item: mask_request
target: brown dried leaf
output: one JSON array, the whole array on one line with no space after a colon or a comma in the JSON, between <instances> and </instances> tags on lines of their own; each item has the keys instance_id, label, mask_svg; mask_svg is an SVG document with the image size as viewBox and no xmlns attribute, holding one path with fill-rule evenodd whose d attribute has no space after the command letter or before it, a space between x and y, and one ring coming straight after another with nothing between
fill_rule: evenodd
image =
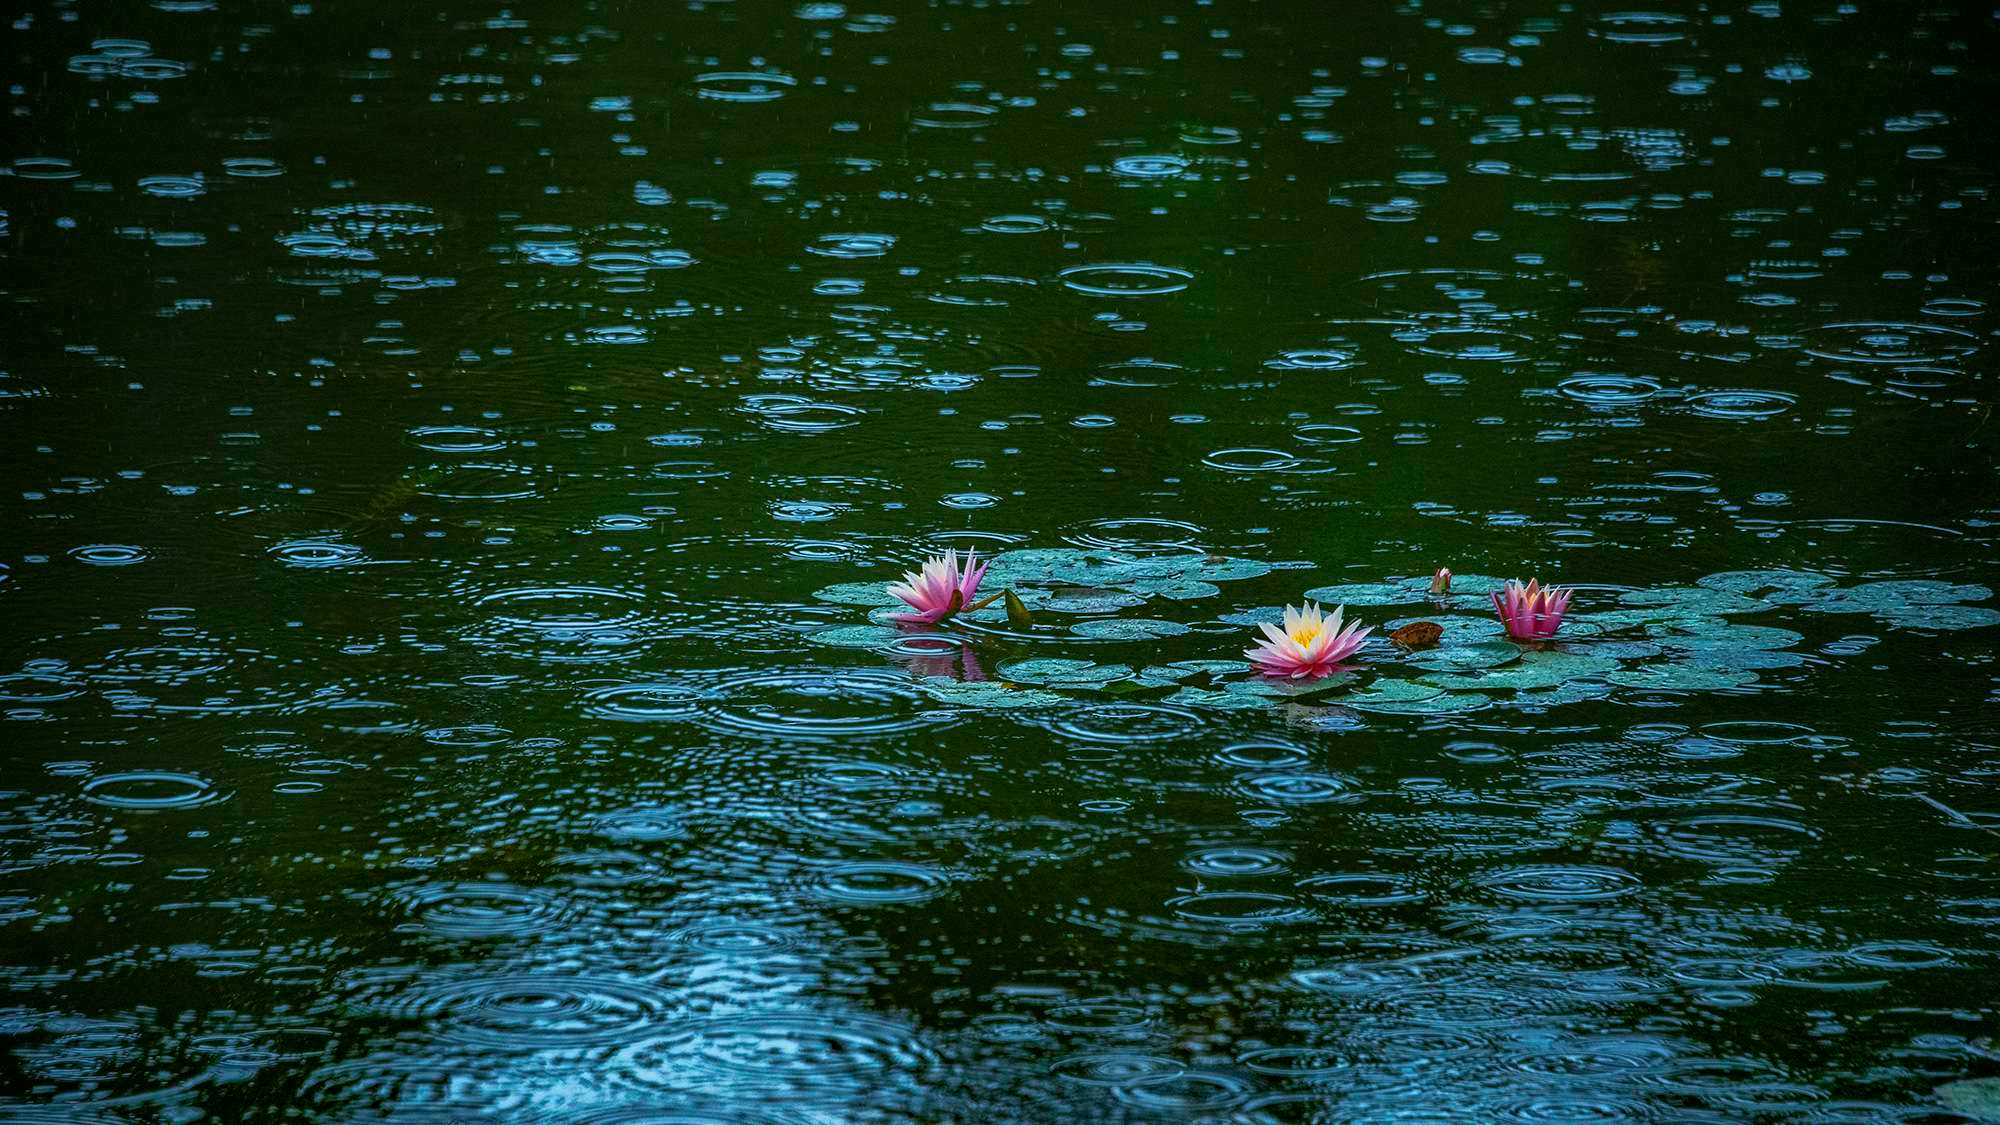
<instances>
[{"instance_id":1,"label":"brown dried leaf","mask_svg":"<svg viewBox=\"0 0 2000 1125\"><path fill-rule=\"evenodd\" d=\"M1441 638L1444 631L1442 625L1429 621L1418 621L1402 627L1391 632L1388 637L1396 644L1407 649L1421 649L1435 646Z\"/></svg>"}]
</instances>

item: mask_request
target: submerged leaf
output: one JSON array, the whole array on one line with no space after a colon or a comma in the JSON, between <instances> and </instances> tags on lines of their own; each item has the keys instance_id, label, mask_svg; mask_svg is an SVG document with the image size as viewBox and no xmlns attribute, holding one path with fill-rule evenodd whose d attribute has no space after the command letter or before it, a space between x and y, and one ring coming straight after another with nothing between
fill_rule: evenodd
<instances>
[{"instance_id":1,"label":"submerged leaf","mask_svg":"<svg viewBox=\"0 0 2000 1125\"><path fill-rule=\"evenodd\" d=\"M1034 626L1034 616L1023 603L1019 596L1010 588L1004 591L1006 617L1010 625L1019 629L1028 629Z\"/></svg>"}]
</instances>

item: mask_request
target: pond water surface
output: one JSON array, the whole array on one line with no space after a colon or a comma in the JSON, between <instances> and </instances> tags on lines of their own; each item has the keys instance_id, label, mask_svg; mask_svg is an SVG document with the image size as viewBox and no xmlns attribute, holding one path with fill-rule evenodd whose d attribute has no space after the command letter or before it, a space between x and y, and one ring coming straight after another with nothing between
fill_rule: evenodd
<instances>
[{"instance_id":1,"label":"pond water surface","mask_svg":"<svg viewBox=\"0 0 2000 1125\"><path fill-rule=\"evenodd\" d=\"M0 190L0 1120L844 1121L849 1120L2000 1120L2000 732L1995 585L1995 12L1978 4L1324 4L243 2L26 3L11 8ZM1262 620L1308 593L1379 628L1350 671L1300 691L1252 680L1240 655ZM943 548L977 548L1032 620L992 607L930 631L887 624L883 585ZM1510 644L1485 605L1499 579L1537 575L1579 588L1557 644ZM1445 626L1439 647L1405 652L1385 631L1420 618Z\"/></svg>"}]
</instances>

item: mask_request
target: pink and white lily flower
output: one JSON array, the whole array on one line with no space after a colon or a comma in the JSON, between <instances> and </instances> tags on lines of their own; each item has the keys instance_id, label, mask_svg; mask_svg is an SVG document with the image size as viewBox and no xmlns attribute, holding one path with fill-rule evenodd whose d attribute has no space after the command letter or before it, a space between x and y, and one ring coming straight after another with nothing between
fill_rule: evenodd
<instances>
[{"instance_id":1,"label":"pink and white lily flower","mask_svg":"<svg viewBox=\"0 0 2000 1125\"><path fill-rule=\"evenodd\" d=\"M891 584L887 591L908 604L915 612L891 614L893 620L908 623L934 624L970 606L987 569L986 565L976 563L976 548L968 552L962 569L955 550L930 558L919 572L906 572L901 583Z\"/></svg>"},{"instance_id":2,"label":"pink and white lily flower","mask_svg":"<svg viewBox=\"0 0 2000 1125\"><path fill-rule=\"evenodd\" d=\"M1574 591L1564 588L1540 586L1537 580L1532 579L1524 586L1517 580L1510 580L1503 591L1491 595L1496 610L1509 637L1518 640L1546 640L1555 636Z\"/></svg>"},{"instance_id":3,"label":"pink and white lily flower","mask_svg":"<svg viewBox=\"0 0 2000 1125\"><path fill-rule=\"evenodd\" d=\"M1269 623L1260 625L1267 639L1245 653L1259 672L1267 676L1301 679L1319 679L1337 670L1341 661L1358 650L1372 629L1354 621L1343 627L1344 606L1336 608L1330 618L1324 616L1319 605L1307 601L1297 608L1286 607L1282 629Z\"/></svg>"}]
</instances>

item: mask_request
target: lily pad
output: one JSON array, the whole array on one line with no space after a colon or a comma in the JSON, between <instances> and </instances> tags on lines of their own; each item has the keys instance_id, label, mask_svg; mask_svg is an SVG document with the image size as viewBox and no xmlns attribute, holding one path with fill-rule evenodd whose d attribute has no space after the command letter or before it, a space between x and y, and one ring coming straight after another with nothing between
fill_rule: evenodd
<instances>
[{"instance_id":1,"label":"lily pad","mask_svg":"<svg viewBox=\"0 0 2000 1125\"><path fill-rule=\"evenodd\" d=\"M1184 687L1166 698L1165 702L1172 705L1223 710L1259 710L1273 708L1278 702L1277 697L1250 692Z\"/></svg>"},{"instance_id":2,"label":"lily pad","mask_svg":"<svg viewBox=\"0 0 2000 1125\"><path fill-rule=\"evenodd\" d=\"M1220 588L1206 581L1182 580L1163 584L1139 584L1135 587L1149 594L1173 600L1184 601L1200 600L1221 594Z\"/></svg>"},{"instance_id":3,"label":"lily pad","mask_svg":"<svg viewBox=\"0 0 2000 1125\"><path fill-rule=\"evenodd\" d=\"M931 698L944 704L978 709L1011 710L1073 705L1073 701L1053 692L1031 688L1022 688L998 681L963 681L948 677L927 677L922 682L922 690Z\"/></svg>"},{"instance_id":4,"label":"lily pad","mask_svg":"<svg viewBox=\"0 0 2000 1125\"><path fill-rule=\"evenodd\" d=\"M1128 677L1133 669L1123 664L1100 664L1086 660L1051 658L1037 658L1006 663L1000 666L1000 674L1005 680L1060 688L1092 690L1110 682Z\"/></svg>"},{"instance_id":5,"label":"lily pad","mask_svg":"<svg viewBox=\"0 0 2000 1125\"><path fill-rule=\"evenodd\" d=\"M870 624L838 626L820 630L808 635L808 639L814 643L833 646L866 649L882 648L894 643L905 635L901 630L883 625Z\"/></svg>"},{"instance_id":6,"label":"lily pad","mask_svg":"<svg viewBox=\"0 0 2000 1125\"><path fill-rule=\"evenodd\" d=\"M1491 698L1477 693L1442 693L1428 698L1380 701L1350 697L1345 698L1340 701L1356 710L1380 714L1427 715L1460 714L1480 710L1492 704Z\"/></svg>"},{"instance_id":7,"label":"lily pad","mask_svg":"<svg viewBox=\"0 0 2000 1125\"><path fill-rule=\"evenodd\" d=\"M1342 689L1356 682L1358 674L1352 671L1342 671L1316 679L1296 679L1260 676L1254 679L1231 683L1224 689L1280 698L1297 699L1323 695Z\"/></svg>"},{"instance_id":8,"label":"lily pad","mask_svg":"<svg viewBox=\"0 0 2000 1125\"><path fill-rule=\"evenodd\" d=\"M1412 604L1425 600L1428 581L1409 580L1401 583L1377 583L1322 586L1305 591L1304 597L1328 607L1339 606L1388 606Z\"/></svg>"},{"instance_id":9,"label":"lily pad","mask_svg":"<svg viewBox=\"0 0 2000 1125\"><path fill-rule=\"evenodd\" d=\"M886 582L850 582L831 585L814 592L813 597L817 600L834 604L864 607L889 606L903 606L904 602L888 592Z\"/></svg>"},{"instance_id":10,"label":"lily pad","mask_svg":"<svg viewBox=\"0 0 2000 1125\"><path fill-rule=\"evenodd\" d=\"M1430 699L1444 693L1441 688L1415 680L1378 677L1365 689L1345 696L1340 702L1357 707L1393 703L1405 703Z\"/></svg>"},{"instance_id":11,"label":"lily pad","mask_svg":"<svg viewBox=\"0 0 2000 1125\"><path fill-rule=\"evenodd\" d=\"M1879 616L1885 622L1898 628L1940 631L1952 631L1982 627L2000 624L2000 611L1978 606L1914 606L1902 609L1882 612Z\"/></svg>"},{"instance_id":12,"label":"lily pad","mask_svg":"<svg viewBox=\"0 0 2000 1125\"><path fill-rule=\"evenodd\" d=\"M1578 680L1564 683L1553 688L1519 692L1512 701L1514 706L1533 709L1544 709L1579 702L1602 699L1612 694L1615 689L1610 683L1585 680Z\"/></svg>"},{"instance_id":13,"label":"lily pad","mask_svg":"<svg viewBox=\"0 0 2000 1125\"><path fill-rule=\"evenodd\" d=\"M1285 608L1272 606L1240 611L1218 616L1217 620L1223 623L1247 627L1255 627L1262 624L1282 624Z\"/></svg>"},{"instance_id":14,"label":"lily pad","mask_svg":"<svg viewBox=\"0 0 2000 1125\"><path fill-rule=\"evenodd\" d=\"M1118 590L1096 590L1059 593L1049 597L1039 607L1053 612L1082 615L1114 613L1120 610L1144 605L1145 599L1137 594Z\"/></svg>"},{"instance_id":15,"label":"lily pad","mask_svg":"<svg viewBox=\"0 0 2000 1125\"><path fill-rule=\"evenodd\" d=\"M1173 662L1165 667L1181 672L1182 678L1198 675L1205 675L1213 677L1233 676L1247 671L1251 668L1246 661L1240 660L1208 659L1194 659Z\"/></svg>"},{"instance_id":16,"label":"lily pad","mask_svg":"<svg viewBox=\"0 0 2000 1125\"><path fill-rule=\"evenodd\" d=\"M1681 663L1647 665L1613 672L1603 677L1611 683L1636 689L1686 692L1721 690L1745 686L1756 681L1756 675L1753 671L1702 667Z\"/></svg>"},{"instance_id":17,"label":"lily pad","mask_svg":"<svg viewBox=\"0 0 2000 1125\"><path fill-rule=\"evenodd\" d=\"M1182 635L1189 631L1186 626L1176 622L1154 619L1103 618L1080 622L1070 627L1070 632L1078 636L1101 640L1139 640Z\"/></svg>"},{"instance_id":18,"label":"lily pad","mask_svg":"<svg viewBox=\"0 0 2000 1125\"><path fill-rule=\"evenodd\" d=\"M1413 666L1437 672L1481 670L1498 667L1519 659L1524 650L1511 642L1495 640L1471 644L1442 646L1415 654L1405 662Z\"/></svg>"},{"instance_id":19,"label":"lily pad","mask_svg":"<svg viewBox=\"0 0 2000 1125\"><path fill-rule=\"evenodd\" d=\"M1622 604L1635 607L1672 607L1685 614L1715 616L1761 612L1770 607L1765 602L1727 591L1694 586L1647 588L1626 593L1619 599Z\"/></svg>"},{"instance_id":20,"label":"lily pad","mask_svg":"<svg viewBox=\"0 0 2000 1125\"><path fill-rule=\"evenodd\" d=\"M1806 657L1799 653L1780 650L1746 649L1704 649L1686 653L1673 661L1676 665L1692 669L1725 670L1764 670L1797 667L1806 663Z\"/></svg>"},{"instance_id":21,"label":"lily pad","mask_svg":"<svg viewBox=\"0 0 2000 1125\"><path fill-rule=\"evenodd\" d=\"M1766 569L1721 572L1698 579L1696 585L1710 589L1748 597L1755 597L1773 604L1788 604L1809 598L1814 591L1833 585L1835 580L1830 576L1816 572L1787 569Z\"/></svg>"},{"instance_id":22,"label":"lily pad","mask_svg":"<svg viewBox=\"0 0 2000 1125\"><path fill-rule=\"evenodd\" d=\"M1611 657L1556 650L1532 650L1523 654L1520 661L1503 667L1459 674L1433 673L1421 677L1421 681L1448 691L1530 690L1555 687L1572 680L1604 676L1620 669L1620 663Z\"/></svg>"},{"instance_id":23,"label":"lily pad","mask_svg":"<svg viewBox=\"0 0 2000 1125\"><path fill-rule=\"evenodd\" d=\"M1805 640L1803 635L1791 630L1769 626L1731 623L1711 619L1690 622L1673 629L1663 625L1649 630L1659 644L1669 648L1689 650L1729 649L1781 649L1793 646Z\"/></svg>"},{"instance_id":24,"label":"lily pad","mask_svg":"<svg viewBox=\"0 0 2000 1125\"><path fill-rule=\"evenodd\" d=\"M1936 1088L1935 1095L1947 1109L1981 1122L2000 1122L2000 1077L1962 1080L1946 1083Z\"/></svg>"}]
</instances>

